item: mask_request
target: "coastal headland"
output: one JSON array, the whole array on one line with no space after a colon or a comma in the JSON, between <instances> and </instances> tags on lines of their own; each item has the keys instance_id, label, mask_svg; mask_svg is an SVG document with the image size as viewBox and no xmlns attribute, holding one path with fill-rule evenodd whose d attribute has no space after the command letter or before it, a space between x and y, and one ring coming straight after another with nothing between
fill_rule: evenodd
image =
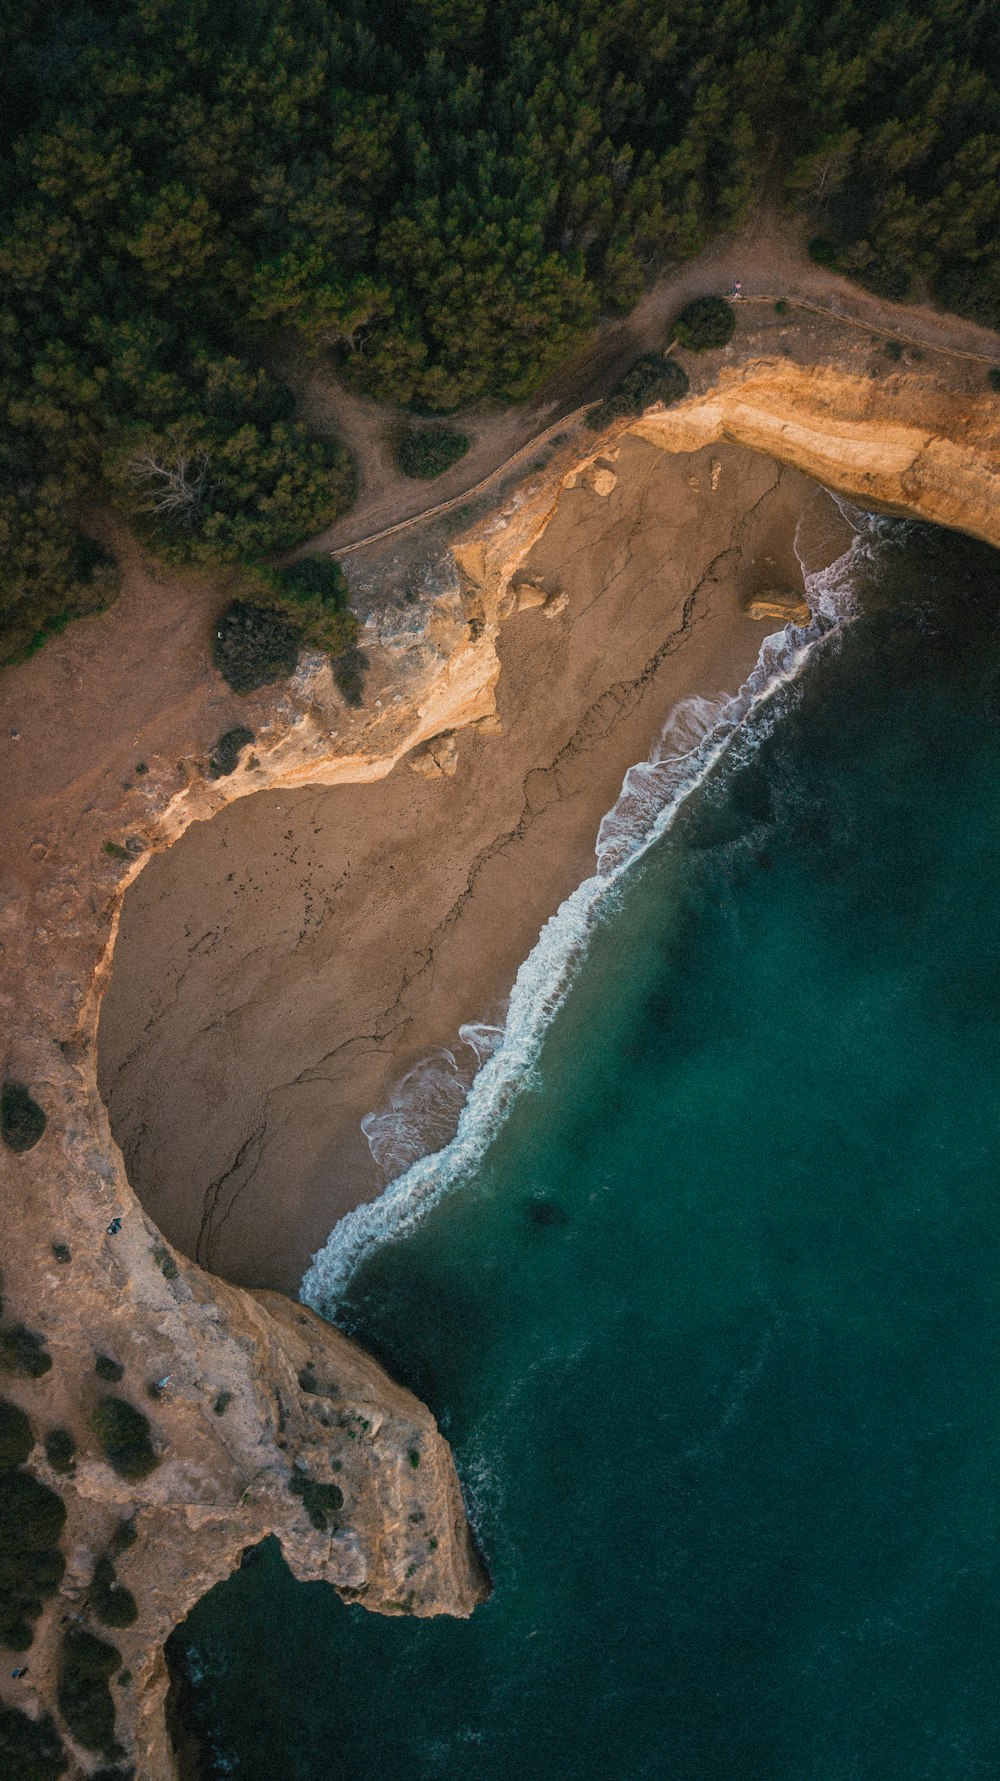
<instances>
[{"instance_id":1,"label":"coastal headland","mask_svg":"<svg viewBox=\"0 0 1000 1781\"><path fill-rule=\"evenodd\" d=\"M49 1121L42 1141L21 1157L6 1153L5 1319L30 1325L54 1360L43 1380L11 1382L38 1438L58 1423L75 1437L79 1458L68 1480L34 1466L66 1501L66 1579L40 1621L18 1701L54 1705L63 1615L85 1616L92 1569L123 1518L135 1516L136 1541L116 1562L140 1613L115 1639L132 1681L116 1690L117 1736L143 1779L170 1774L162 1642L174 1623L267 1532L277 1532L291 1566L385 1612L469 1613L485 1589L447 1448L426 1411L332 1329L278 1294L255 1295L217 1276L294 1288L303 1260L341 1206L378 1188L356 1119L425 1048L454 1043L458 1022L497 1013L541 922L588 869L597 821L677 700L735 687L775 620L749 617L753 598L801 599L794 536L828 559L843 538L813 477L862 504L933 520L1000 544L1000 419L994 396L960 391L934 366L912 364L878 376L776 355L706 360L686 402L598 436L577 428L447 549L359 564L366 614L371 673L364 709L346 711L320 661L306 661L287 689L237 702L208 670L205 593L157 582L137 557L124 598L7 675L2 695L5 764L3 982L8 1075L30 1083ZM161 1463L142 1483L126 1483L98 1456L89 1430L96 1354L115 1354L126 1396L146 1405ZM318 1530L306 1512L300 1474L326 1484L335 1468L344 1510L336 1531ZM256 732L235 773L212 779L204 768L216 737L238 719ZM99 1065L114 1119L132 1159L130 1176L98 1090L97 1020L115 966ZM257 1145L255 1182L228 1171Z\"/></svg>"}]
</instances>

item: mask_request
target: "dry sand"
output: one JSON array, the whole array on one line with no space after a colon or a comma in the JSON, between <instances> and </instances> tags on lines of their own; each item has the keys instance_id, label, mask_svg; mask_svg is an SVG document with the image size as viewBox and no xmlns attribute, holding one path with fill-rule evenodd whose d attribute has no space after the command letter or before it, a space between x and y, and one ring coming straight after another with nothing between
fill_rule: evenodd
<instances>
[{"instance_id":1,"label":"dry sand","mask_svg":"<svg viewBox=\"0 0 1000 1781\"><path fill-rule=\"evenodd\" d=\"M588 477L565 495L524 573L569 601L557 617L526 610L503 626L497 705L502 735L479 728L458 734L455 776L425 779L403 762L381 783L254 795L190 829L169 852L153 860L128 893L100 1033L101 1084L132 1183L157 1224L179 1248L233 1281L295 1291L309 1258L344 1211L382 1188L359 1123L407 1068L439 1046L455 1046L461 1022L500 1016L514 976L548 916L592 868L597 827L631 763L644 757L677 699L737 689L774 622L753 622L743 610L747 597L772 586L803 587L792 543L800 515L841 549L829 497L796 472L738 447L673 458L631 438L622 448L616 488L602 496Z\"/></svg>"}]
</instances>

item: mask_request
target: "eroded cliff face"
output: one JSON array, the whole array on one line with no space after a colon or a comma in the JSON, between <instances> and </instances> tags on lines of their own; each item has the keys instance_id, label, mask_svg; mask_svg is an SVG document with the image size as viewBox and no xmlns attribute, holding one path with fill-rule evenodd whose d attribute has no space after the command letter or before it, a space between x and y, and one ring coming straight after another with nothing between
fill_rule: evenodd
<instances>
[{"instance_id":1,"label":"eroded cliff face","mask_svg":"<svg viewBox=\"0 0 1000 1781\"><path fill-rule=\"evenodd\" d=\"M972 399L912 370L882 381L846 376L828 367L809 368L781 361L762 361L722 372L717 387L708 394L669 410L653 411L634 424L636 433L668 451L690 451L722 439L743 444L793 465L820 482L866 506L917 517L967 533L997 547L1000 540L1000 401L988 392Z\"/></svg>"},{"instance_id":2,"label":"eroded cliff face","mask_svg":"<svg viewBox=\"0 0 1000 1781\"><path fill-rule=\"evenodd\" d=\"M467 1615L485 1593L449 1451L427 1410L336 1331L291 1301L228 1287L168 1248L132 1193L96 1087L95 1031L125 888L149 857L232 799L263 789L378 779L414 749L426 776L449 773L448 733L493 719L498 627L519 608L545 602L518 574L567 487L585 477L598 495L613 488L623 425L603 436L577 431L549 467L453 546L453 566L403 627L377 614L367 641L381 667L378 694L359 721L347 723L326 666L307 662L288 692L260 706L257 745L230 777L214 781L188 770L179 791L156 769L137 816L134 789L113 793L124 743L109 711L104 756L90 758L83 740L42 801L11 804L5 848L25 866L2 919L5 1074L28 1082L49 1117L44 1139L23 1157L3 1151L5 1313L43 1336L54 1364L43 1380L8 1379L4 1389L26 1409L38 1441L30 1465L67 1502L66 1579L39 1622L24 1679L2 1682L3 1697L38 1713L54 1707L59 1648L67 1619L91 1626L87 1586L121 1519L135 1515L137 1541L115 1564L140 1605L136 1626L110 1634L133 1678L115 1690L119 1738L143 1781L164 1781L173 1765L163 1717L166 1677L162 1642L194 1602L235 1566L244 1548L275 1532L297 1576L327 1579L345 1595L381 1612ZM913 371L880 383L772 360L723 371L713 390L631 424L635 433L667 452L687 452L724 438L770 454L862 503L918 515L1000 545L1000 405L987 395L972 401ZM103 1387L93 1373L96 1354L111 1355L125 1370L116 1392L148 1413L161 1463L142 1484L126 1484L101 1458L88 1421ZM343 1493L334 1528L316 1529L292 1484L304 1476ZM75 1435L79 1457L69 1478L52 1474L39 1442L56 1425ZM167 710L160 729L180 756L191 750L192 703ZM113 866L104 848L109 839L129 855ZM31 663L16 684L31 698ZM71 1261L56 1261L53 1244L69 1249Z\"/></svg>"}]
</instances>

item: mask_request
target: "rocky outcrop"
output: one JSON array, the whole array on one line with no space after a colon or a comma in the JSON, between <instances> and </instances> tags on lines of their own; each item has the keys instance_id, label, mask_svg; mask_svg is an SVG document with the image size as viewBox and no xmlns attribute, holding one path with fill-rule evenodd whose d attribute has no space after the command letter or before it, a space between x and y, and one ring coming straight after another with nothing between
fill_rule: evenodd
<instances>
[{"instance_id":1,"label":"rocky outcrop","mask_svg":"<svg viewBox=\"0 0 1000 1781\"><path fill-rule=\"evenodd\" d=\"M810 613L808 604L796 591L782 588L769 588L759 592L746 600L744 609L749 617L758 621L773 620L782 625L789 623L803 625L809 622Z\"/></svg>"},{"instance_id":2,"label":"rocky outcrop","mask_svg":"<svg viewBox=\"0 0 1000 1781\"><path fill-rule=\"evenodd\" d=\"M142 1781L164 1781L172 1767L164 1720L164 1638L195 1601L238 1563L244 1548L275 1532L296 1575L329 1580L346 1596L385 1613L468 1614L485 1593L449 1451L427 1410L335 1330L287 1299L233 1289L172 1252L134 1198L95 1086L96 1021L126 887L148 858L231 800L261 790L381 778L404 756L431 778L451 773L455 730L493 722L499 624L534 606L556 615L565 595L516 578L566 488L582 477L598 496L615 488L620 437L629 430L667 452L689 452L721 439L752 446L860 502L950 525L1000 546L1000 409L994 397L958 395L938 380L911 372L874 384L829 370L760 360L724 371L711 391L598 436L577 431L548 466L454 545L448 573L398 624L388 610L374 618L366 644L381 672L361 717L346 715L324 663L307 661L287 694L257 702L255 743L232 774L217 780L186 767L180 788L165 767L143 779L143 808L122 775L138 744L117 729L114 709L97 743L71 733L44 798L9 800L3 847L18 869L2 925L4 1072L30 1085L49 1117L43 1140L22 1156L3 1149L5 1313L42 1337L55 1364L43 1378L7 1381L40 1440L54 1426L68 1429L78 1444L75 1471L56 1477L37 1444L31 1465L67 1502L67 1578L40 1621L24 1678L2 1682L3 1697L37 1713L53 1707L60 1642L67 1624L89 1621L88 1585L121 1520L134 1517L137 1540L115 1563L140 1604L136 1625L112 1634L132 1680L116 1689L119 1735ZM148 1414L161 1464L140 1483L127 1483L101 1457L88 1421L103 1388L93 1372L96 1354L111 1355L125 1370L116 1391ZM195 694L159 713L162 758L191 757ZM25 665L14 691L29 702L37 696L35 664ZM328 1489L319 1527L310 1520L308 1483ZM111 616L90 624L109 652L120 646ZM779 618L792 617L779 590L760 590ZM218 698L206 673L197 698Z\"/></svg>"},{"instance_id":3,"label":"rocky outcrop","mask_svg":"<svg viewBox=\"0 0 1000 1781\"><path fill-rule=\"evenodd\" d=\"M4 1690L8 1699L37 1711L52 1705L63 1633L78 1623L115 1642L131 1680L116 1689L117 1735L143 1781L164 1781L174 1772L163 1712L168 1679L162 1647L171 1630L204 1593L238 1566L244 1549L275 1533L296 1576L330 1581L344 1597L388 1614L469 1614L487 1589L473 1546L451 1455L428 1410L330 1324L278 1294L242 1292L212 1277L169 1249L131 1194L85 1065L68 1061L35 1087L66 1123L56 1146L43 1141L25 1156L4 1155L8 1304L44 1342L54 1366L42 1379L7 1379L3 1389L27 1411L38 1441L30 1467L65 1500L67 1573L34 1638L26 1676ZM147 1415L160 1464L139 1483L120 1477L102 1455L88 1421L101 1396L111 1389ZM136 1597L140 1617L130 1628L106 1633L91 1613L89 1589L97 1561L109 1551L123 1519L133 1522L136 1541L115 1559L118 1578ZM54 1475L43 1454L41 1440L53 1426L70 1430L78 1452L71 1474ZM112 1388L94 1374L96 1355L112 1357L124 1375ZM309 1486L335 1486L315 1519Z\"/></svg>"}]
</instances>

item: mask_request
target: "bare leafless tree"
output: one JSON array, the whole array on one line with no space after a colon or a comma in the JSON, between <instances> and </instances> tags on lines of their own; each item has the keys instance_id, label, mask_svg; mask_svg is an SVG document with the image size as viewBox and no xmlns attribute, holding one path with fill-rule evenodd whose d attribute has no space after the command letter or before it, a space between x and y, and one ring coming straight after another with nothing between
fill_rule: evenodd
<instances>
[{"instance_id":1,"label":"bare leafless tree","mask_svg":"<svg viewBox=\"0 0 1000 1781\"><path fill-rule=\"evenodd\" d=\"M204 502L209 498L214 486L209 482L210 460L208 452L203 448L193 451L177 445L173 456L168 453L158 457L151 451L140 452L131 461L129 467L134 482L146 489L145 511L155 513L180 525L191 525Z\"/></svg>"}]
</instances>

